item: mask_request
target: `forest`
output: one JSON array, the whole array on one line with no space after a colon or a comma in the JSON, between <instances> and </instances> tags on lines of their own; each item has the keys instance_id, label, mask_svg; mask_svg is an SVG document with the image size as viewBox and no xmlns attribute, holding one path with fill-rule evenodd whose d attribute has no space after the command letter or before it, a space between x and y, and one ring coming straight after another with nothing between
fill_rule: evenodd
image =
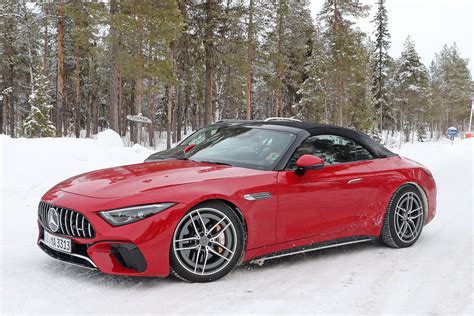
<instances>
[{"instance_id":1,"label":"forest","mask_svg":"<svg viewBox=\"0 0 474 316\"><path fill-rule=\"evenodd\" d=\"M152 148L159 138L166 137L168 147L193 130L222 119L263 119L274 116L294 117L302 120L341 125L362 131L383 142L383 133L402 135L404 141L440 138L451 125L466 131L471 105L472 82L467 58L461 56L455 43L448 43L436 54L430 65L423 65L412 38L407 37L401 56L390 56L390 14L387 10L385 0L374 0L375 14L372 18L373 32L364 34L357 26L357 20L368 16L370 7L355 0L325 0L321 11L313 19L308 0L121 0L95 1L65 0L26 1L0 0L0 72L1 132L12 137L90 137L107 128L114 130L132 143L141 143ZM143 132L126 116L139 114L148 117L153 123L143 125Z\"/></svg>"}]
</instances>

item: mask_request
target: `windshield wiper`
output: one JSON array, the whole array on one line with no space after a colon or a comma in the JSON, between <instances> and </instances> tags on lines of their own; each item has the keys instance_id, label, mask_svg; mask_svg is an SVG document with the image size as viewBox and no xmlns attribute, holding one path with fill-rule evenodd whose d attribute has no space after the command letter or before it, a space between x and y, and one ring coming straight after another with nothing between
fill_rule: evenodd
<instances>
[{"instance_id":1,"label":"windshield wiper","mask_svg":"<svg viewBox=\"0 0 474 316\"><path fill-rule=\"evenodd\" d=\"M206 163L215 164L219 165L232 166L231 164L222 162L214 161L207 161L203 160L198 162Z\"/></svg>"}]
</instances>

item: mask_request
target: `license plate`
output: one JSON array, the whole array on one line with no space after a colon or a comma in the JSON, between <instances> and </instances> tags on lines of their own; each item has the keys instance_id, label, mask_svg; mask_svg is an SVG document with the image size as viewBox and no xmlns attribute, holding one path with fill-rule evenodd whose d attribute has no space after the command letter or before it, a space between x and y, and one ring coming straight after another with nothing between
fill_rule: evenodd
<instances>
[{"instance_id":1,"label":"license plate","mask_svg":"<svg viewBox=\"0 0 474 316\"><path fill-rule=\"evenodd\" d=\"M71 253L71 240L66 238L61 237L51 234L46 231L44 231L44 241L47 246L55 250L67 253Z\"/></svg>"}]
</instances>

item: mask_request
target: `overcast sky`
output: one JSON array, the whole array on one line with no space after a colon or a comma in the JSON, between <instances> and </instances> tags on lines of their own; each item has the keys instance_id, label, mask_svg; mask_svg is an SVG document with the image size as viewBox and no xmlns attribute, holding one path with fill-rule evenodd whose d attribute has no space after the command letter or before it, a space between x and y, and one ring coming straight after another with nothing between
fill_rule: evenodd
<instances>
[{"instance_id":1,"label":"overcast sky","mask_svg":"<svg viewBox=\"0 0 474 316\"><path fill-rule=\"evenodd\" d=\"M468 58L472 77L473 71L473 30L474 0L385 0L389 19L389 29L391 36L391 47L390 54L394 57L400 56L406 36L410 35L414 41L417 50L426 66L430 64L436 52L440 51L444 44L452 45L455 41L463 58ZM362 3L372 5L370 16L357 22L361 29L371 35L374 27L372 21L375 14L377 0L361 0ZM311 0L311 8L314 18L321 9L324 0Z\"/></svg>"}]
</instances>

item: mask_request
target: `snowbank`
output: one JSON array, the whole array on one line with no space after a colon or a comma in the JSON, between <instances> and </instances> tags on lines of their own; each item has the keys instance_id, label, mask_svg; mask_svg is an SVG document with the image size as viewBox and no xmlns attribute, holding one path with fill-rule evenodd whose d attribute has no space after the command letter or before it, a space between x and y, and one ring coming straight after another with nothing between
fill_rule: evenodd
<instances>
[{"instance_id":1,"label":"snowbank","mask_svg":"<svg viewBox=\"0 0 474 316\"><path fill-rule=\"evenodd\" d=\"M119 146L105 146L99 140L73 139L13 139L1 137L1 220L0 244L1 252L1 314L18 313L141 313L222 314L245 313L357 313L361 314L402 313L472 314L472 261L473 257L472 200L472 160L474 140L465 140L451 144L422 143L404 146L399 152L430 167L438 183L438 213L434 221L425 227L417 245L406 249L390 249L375 243L357 245L291 257L266 263L261 267L248 265L238 268L224 279L212 284L188 284L170 279L116 277L82 269L51 259L36 246L37 230L36 217L38 200L45 191L59 181L79 173L95 169L143 161L150 152L142 147L127 148ZM114 137L108 135L105 144Z\"/></svg>"},{"instance_id":2,"label":"snowbank","mask_svg":"<svg viewBox=\"0 0 474 316\"><path fill-rule=\"evenodd\" d=\"M110 129L107 129L97 134L97 141L99 145L114 147L123 147L124 145L122 140L119 134L114 131Z\"/></svg>"}]
</instances>

